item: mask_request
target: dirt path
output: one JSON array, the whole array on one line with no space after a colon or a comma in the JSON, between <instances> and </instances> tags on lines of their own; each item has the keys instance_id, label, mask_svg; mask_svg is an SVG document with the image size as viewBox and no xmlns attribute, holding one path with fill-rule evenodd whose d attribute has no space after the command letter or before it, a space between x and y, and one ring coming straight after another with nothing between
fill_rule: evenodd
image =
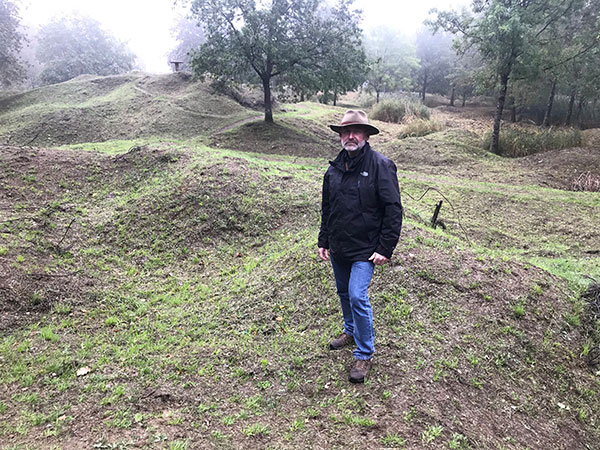
<instances>
[{"instance_id":1,"label":"dirt path","mask_svg":"<svg viewBox=\"0 0 600 450\"><path fill-rule=\"evenodd\" d=\"M251 116L244 119L239 120L233 123L219 129L212 133L214 135L222 133L254 121L258 120L262 118L262 116Z\"/></svg>"}]
</instances>

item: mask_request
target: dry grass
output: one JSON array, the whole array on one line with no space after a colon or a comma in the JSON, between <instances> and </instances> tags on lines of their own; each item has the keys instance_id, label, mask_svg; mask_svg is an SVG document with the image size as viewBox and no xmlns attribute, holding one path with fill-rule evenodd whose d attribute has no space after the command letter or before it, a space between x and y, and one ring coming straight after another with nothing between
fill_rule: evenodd
<instances>
[{"instance_id":1,"label":"dry grass","mask_svg":"<svg viewBox=\"0 0 600 450\"><path fill-rule=\"evenodd\" d=\"M429 109L418 101L400 98L402 99L388 99L380 101L378 104L374 105L370 113L370 117L373 119L393 123L400 123L405 117L414 117L420 119L429 119L430 115Z\"/></svg>"},{"instance_id":2,"label":"dry grass","mask_svg":"<svg viewBox=\"0 0 600 450\"><path fill-rule=\"evenodd\" d=\"M512 126L504 125L500 132L499 155L510 157L521 157L549 150L576 147L582 145L583 140L581 131L573 128L551 128L545 129L537 128L530 130L517 126ZM491 130L484 135L482 145L487 149L491 138Z\"/></svg>"},{"instance_id":3,"label":"dry grass","mask_svg":"<svg viewBox=\"0 0 600 450\"><path fill-rule=\"evenodd\" d=\"M406 122L401 128L401 132L398 138L415 137L419 137L443 130L444 126L440 121L433 119L427 120L416 118Z\"/></svg>"},{"instance_id":4,"label":"dry grass","mask_svg":"<svg viewBox=\"0 0 600 450\"><path fill-rule=\"evenodd\" d=\"M580 174L572 183L572 191L595 192L600 192L600 176L593 174L589 171Z\"/></svg>"}]
</instances>

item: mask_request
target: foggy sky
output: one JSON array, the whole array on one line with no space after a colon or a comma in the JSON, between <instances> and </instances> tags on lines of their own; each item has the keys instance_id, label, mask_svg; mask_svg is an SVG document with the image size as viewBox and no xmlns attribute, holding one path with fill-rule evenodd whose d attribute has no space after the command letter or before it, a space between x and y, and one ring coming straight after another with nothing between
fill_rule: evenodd
<instances>
[{"instance_id":1,"label":"foggy sky","mask_svg":"<svg viewBox=\"0 0 600 450\"><path fill-rule=\"evenodd\" d=\"M100 22L104 28L120 40L127 42L130 48L137 56L142 70L153 73L164 73L170 71L167 62L167 53L177 45L171 30L177 20L185 14L181 7L176 10L173 5L173 0L52 0L20 0L20 11L23 22L32 25L43 25L55 17L59 17L76 12L92 17ZM355 6L363 11L363 28L367 31L379 26L393 27L406 35L413 35L427 17L430 8L447 9L468 3L468 0L421 0L417 2L406 2L398 0L355 0Z\"/></svg>"}]
</instances>

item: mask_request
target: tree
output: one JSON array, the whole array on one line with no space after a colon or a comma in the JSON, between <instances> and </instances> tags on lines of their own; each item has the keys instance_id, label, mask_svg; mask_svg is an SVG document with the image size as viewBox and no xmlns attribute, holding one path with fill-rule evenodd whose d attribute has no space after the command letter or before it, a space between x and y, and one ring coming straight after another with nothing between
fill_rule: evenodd
<instances>
[{"instance_id":1,"label":"tree","mask_svg":"<svg viewBox=\"0 0 600 450\"><path fill-rule=\"evenodd\" d=\"M310 73L330 69L324 69L326 61L332 61L341 49L348 52L360 52L360 31L358 27L359 14L349 8L353 0L341 0L335 9L328 11L324 0L276 0L266 3L254 0L192 0L192 12L201 22L206 33L207 41L193 54L192 65L194 72L200 76L210 74L221 79L240 81L261 81L264 95L265 122L273 122L271 84L273 77L287 75L296 85L296 89L303 85L312 88L319 77Z\"/></svg>"},{"instance_id":2,"label":"tree","mask_svg":"<svg viewBox=\"0 0 600 450\"><path fill-rule=\"evenodd\" d=\"M422 101L425 101L426 92L445 94L448 89L448 81L447 77L450 73L452 60L455 53L452 48L452 36L447 33L438 33L432 34L430 30L424 28L417 33L416 44L416 54L419 61L419 68L417 71L417 81Z\"/></svg>"},{"instance_id":3,"label":"tree","mask_svg":"<svg viewBox=\"0 0 600 450\"><path fill-rule=\"evenodd\" d=\"M191 71L191 56L194 50L198 49L206 40L204 31L198 22L187 17L182 17L171 31L175 34L178 42L177 47L170 52L168 56L169 61L182 61L181 70Z\"/></svg>"},{"instance_id":4,"label":"tree","mask_svg":"<svg viewBox=\"0 0 600 450\"><path fill-rule=\"evenodd\" d=\"M42 84L49 84L63 82L82 74L111 75L127 72L134 68L135 56L128 50L125 44L119 41L101 28L99 22L91 18L74 16L56 19L42 27L38 35L37 59L44 65L40 77Z\"/></svg>"},{"instance_id":5,"label":"tree","mask_svg":"<svg viewBox=\"0 0 600 450\"><path fill-rule=\"evenodd\" d=\"M459 95L462 99L462 107L466 106L466 99L474 95L476 82L475 80L477 68L481 66L481 59L476 51L469 51L467 52L453 56L450 71L446 77L452 89L452 94ZM451 106L454 106L454 95L451 95Z\"/></svg>"},{"instance_id":6,"label":"tree","mask_svg":"<svg viewBox=\"0 0 600 450\"><path fill-rule=\"evenodd\" d=\"M344 7L326 10L320 13L321 19L328 20L332 26L343 26L344 29L338 30L336 34L345 34L345 40L344 45L328 44L332 46L327 52L327 57L314 63L310 70L306 70L302 65L298 65L283 77L283 85L299 92L302 99L306 93L321 93L320 99L324 104L332 100L335 107L339 95L342 95L360 86L365 80L367 68L366 57L362 47L361 32L356 23L353 25L348 22L348 10Z\"/></svg>"},{"instance_id":7,"label":"tree","mask_svg":"<svg viewBox=\"0 0 600 450\"><path fill-rule=\"evenodd\" d=\"M567 114L565 121L566 125L571 125L574 118L580 129L584 127L584 119L582 113L589 100L592 104L600 98L600 49L596 48L591 52L576 66L573 74L569 103ZM573 110L577 99L577 104L576 111Z\"/></svg>"},{"instance_id":8,"label":"tree","mask_svg":"<svg viewBox=\"0 0 600 450\"><path fill-rule=\"evenodd\" d=\"M599 42L600 24L600 7L597 2L585 2L573 2L574 11L566 17L562 17L553 22L549 27L553 37L543 42L542 59L542 69L550 87L543 125L547 127L551 125L552 119L552 112L555 96L566 86L570 98L566 122L570 125L577 88L590 75L598 70L586 63L595 60L600 50ZM582 72L583 68L586 73Z\"/></svg>"},{"instance_id":9,"label":"tree","mask_svg":"<svg viewBox=\"0 0 600 450\"><path fill-rule=\"evenodd\" d=\"M18 8L15 4L7 0L0 0L0 87L5 88L9 87L15 83L20 81L24 78L25 74L24 68L18 56L25 40L24 34L20 31L19 26L20 20Z\"/></svg>"},{"instance_id":10,"label":"tree","mask_svg":"<svg viewBox=\"0 0 600 450\"><path fill-rule=\"evenodd\" d=\"M365 81L366 73L366 60L365 55L361 48L357 45L348 48L344 47L338 52L333 53L330 58L325 61L319 71L322 89L326 100L331 93L334 107L335 106L339 95L342 95L358 87L361 83Z\"/></svg>"},{"instance_id":11,"label":"tree","mask_svg":"<svg viewBox=\"0 0 600 450\"><path fill-rule=\"evenodd\" d=\"M406 40L395 30L385 27L378 27L365 38L365 44L369 65L369 70L367 74L367 90L376 92L376 102L379 103L381 93L393 91L399 89L408 89L411 83L410 79L411 73L418 69L419 65L415 53L415 47Z\"/></svg>"},{"instance_id":12,"label":"tree","mask_svg":"<svg viewBox=\"0 0 600 450\"><path fill-rule=\"evenodd\" d=\"M490 150L496 154L499 150L499 139L501 120L505 104L509 81L513 78L532 79L532 75L539 67L539 53L543 43L552 39L552 25L560 20L567 20L579 8L590 0L545 0L541 1L507 0L473 0L471 9L473 13L439 12L436 21L432 22L434 29L441 28L447 31L460 35L459 49L465 50L474 47L479 51L486 71L492 74L497 88L497 103L493 129L490 145Z\"/></svg>"}]
</instances>

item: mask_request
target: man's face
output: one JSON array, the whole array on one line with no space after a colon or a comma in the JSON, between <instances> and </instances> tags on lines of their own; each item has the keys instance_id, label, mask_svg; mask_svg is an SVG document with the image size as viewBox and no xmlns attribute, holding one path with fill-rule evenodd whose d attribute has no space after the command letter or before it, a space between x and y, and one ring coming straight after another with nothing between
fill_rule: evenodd
<instances>
[{"instance_id":1,"label":"man's face","mask_svg":"<svg viewBox=\"0 0 600 450\"><path fill-rule=\"evenodd\" d=\"M369 137L367 132L364 127L359 125L355 126L350 126L342 128L340 132L341 143L344 149L351 152L356 151L362 148Z\"/></svg>"}]
</instances>

